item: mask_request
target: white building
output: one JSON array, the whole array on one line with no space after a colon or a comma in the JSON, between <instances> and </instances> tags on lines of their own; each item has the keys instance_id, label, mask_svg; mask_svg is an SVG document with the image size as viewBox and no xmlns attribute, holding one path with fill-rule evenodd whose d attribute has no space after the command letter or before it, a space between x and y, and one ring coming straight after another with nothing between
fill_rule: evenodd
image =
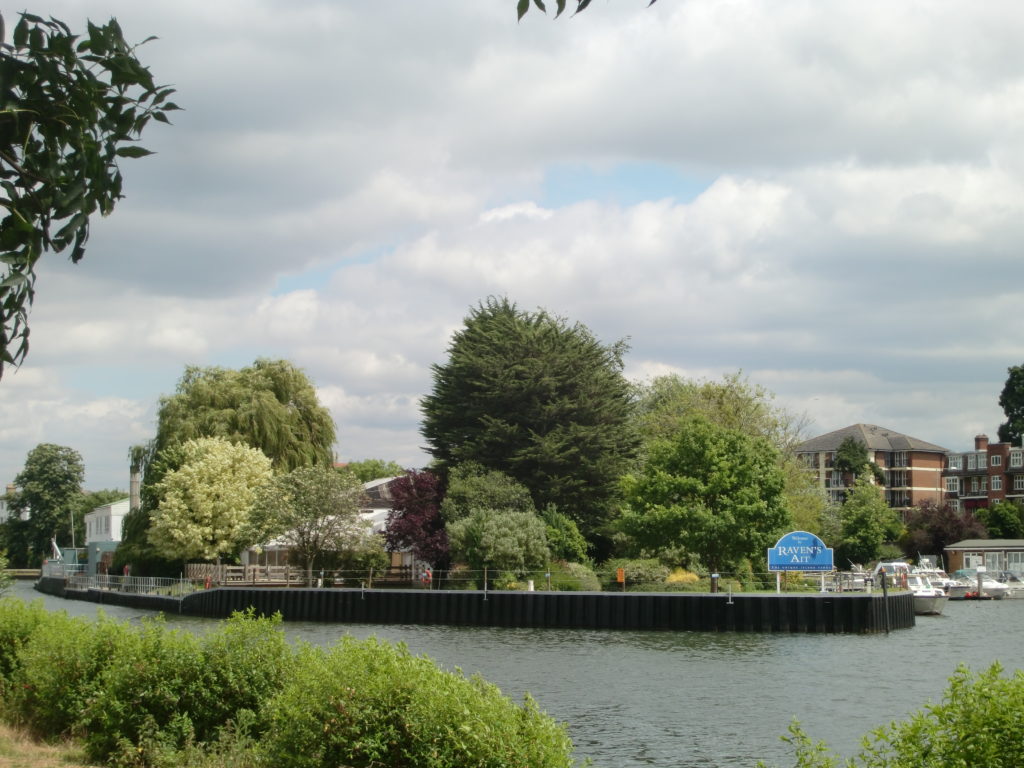
<instances>
[{"instance_id":1,"label":"white building","mask_svg":"<svg viewBox=\"0 0 1024 768\"><path fill-rule=\"evenodd\" d=\"M126 498L95 508L84 516L86 532L86 545L95 543L118 542L122 541L122 531L123 521L129 510L130 498Z\"/></svg>"}]
</instances>

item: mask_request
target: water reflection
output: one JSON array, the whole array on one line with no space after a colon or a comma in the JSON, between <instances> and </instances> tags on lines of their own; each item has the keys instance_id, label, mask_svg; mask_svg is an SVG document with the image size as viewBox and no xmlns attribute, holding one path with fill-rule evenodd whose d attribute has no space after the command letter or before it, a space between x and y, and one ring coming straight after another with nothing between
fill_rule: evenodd
<instances>
[{"instance_id":1,"label":"water reflection","mask_svg":"<svg viewBox=\"0 0 1024 768\"><path fill-rule=\"evenodd\" d=\"M1017 639L1024 630L1024 599L995 602L949 604L946 617L921 617L916 628L885 636L720 634L390 625L284 624L289 637L329 646L346 634L405 642L414 653L428 655L446 668L478 673L516 700L529 691L549 713L568 724L580 755L592 757L599 768L639 766L750 767L760 758L783 765L793 763L779 737L796 716L811 734L847 754L855 752L860 736L878 725L907 715L930 699L937 700L959 662L980 670L998 658L1008 668L1024 667L1024 654ZM78 615L96 615L98 605L45 597L46 605ZM190 631L204 632L214 622L168 615L168 624ZM150 613L104 605L107 615L137 621ZM16 591L28 599L40 597L24 584Z\"/></svg>"}]
</instances>

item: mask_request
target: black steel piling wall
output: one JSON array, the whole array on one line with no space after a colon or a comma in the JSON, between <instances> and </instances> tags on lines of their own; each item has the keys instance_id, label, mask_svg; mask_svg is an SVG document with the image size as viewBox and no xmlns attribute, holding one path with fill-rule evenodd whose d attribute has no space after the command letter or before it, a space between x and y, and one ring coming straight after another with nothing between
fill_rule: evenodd
<instances>
[{"instance_id":1,"label":"black steel piling wall","mask_svg":"<svg viewBox=\"0 0 1024 768\"><path fill-rule=\"evenodd\" d=\"M378 624L430 624L470 626L733 632L820 633L875 633L915 626L911 593L882 594L848 593L731 594L725 593L517 592L268 588L215 588L191 594L182 599L90 589L79 592L64 589L56 578L41 581L36 589L69 598L211 618L223 618L251 607L260 614L280 613L285 620Z\"/></svg>"}]
</instances>

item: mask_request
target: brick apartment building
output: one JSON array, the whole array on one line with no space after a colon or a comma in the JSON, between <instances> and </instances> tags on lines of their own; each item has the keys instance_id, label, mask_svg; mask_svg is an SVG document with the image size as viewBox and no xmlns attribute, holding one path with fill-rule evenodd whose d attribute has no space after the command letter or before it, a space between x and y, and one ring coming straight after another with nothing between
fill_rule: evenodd
<instances>
[{"instance_id":1,"label":"brick apartment building","mask_svg":"<svg viewBox=\"0 0 1024 768\"><path fill-rule=\"evenodd\" d=\"M989 438L983 434L975 437L974 451L947 454L944 476L945 499L959 510L968 511L988 507L991 502L1006 500L1024 502L1024 448L1007 443L989 443Z\"/></svg>"},{"instance_id":2,"label":"brick apartment building","mask_svg":"<svg viewBox=\"0 0 1024 768\"><path fill-rule=\"evenodd\" d=\"M808 440L796 447L795 452L816 474L820 486L827 494L831 503L841 503L855 479L848 473L842 473L834 468L836 452L846 438L851 437L866 446L869 458L883 470L886 502L892 507L903 512L926 501L942 502L944 490L943 480L948 450L942 447L880 426L865 424L855 424Z\"/></svg>"}]
</instances>

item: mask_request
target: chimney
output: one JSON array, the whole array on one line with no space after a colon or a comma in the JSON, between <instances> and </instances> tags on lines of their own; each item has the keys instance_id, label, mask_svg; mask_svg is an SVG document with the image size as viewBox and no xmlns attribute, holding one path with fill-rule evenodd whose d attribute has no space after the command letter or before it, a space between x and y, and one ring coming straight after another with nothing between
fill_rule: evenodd
<instances>
[{"instance_id":1,"label":"chimney","mask_svg":"<svg viewBox=\"0 0 1024 768\"><path fill-rule=\"evenodd\" d=\"M8 483L6 486L6 496L11 497L16 493L16 486L12 483Z\"/></svg>"},{"instance_id":2,"label":"chimney","mask_svg":"<svg viewBox=\"0 0 1024 768\"><path fill-rule=\"evenodd\" d=\"M989 440L988 436L984 434L980 434L975 437L975 451L987 451Z\"/></svg>"}]
</instances>

